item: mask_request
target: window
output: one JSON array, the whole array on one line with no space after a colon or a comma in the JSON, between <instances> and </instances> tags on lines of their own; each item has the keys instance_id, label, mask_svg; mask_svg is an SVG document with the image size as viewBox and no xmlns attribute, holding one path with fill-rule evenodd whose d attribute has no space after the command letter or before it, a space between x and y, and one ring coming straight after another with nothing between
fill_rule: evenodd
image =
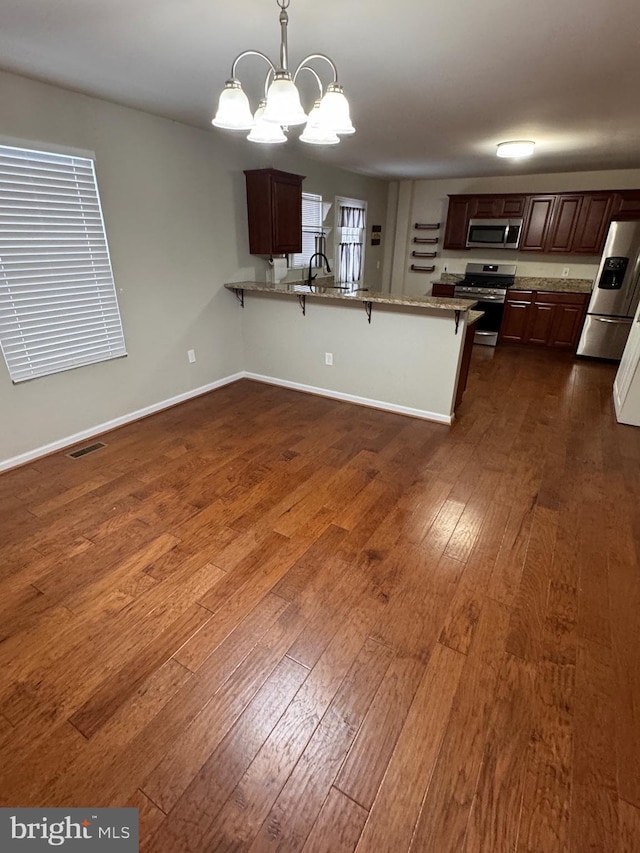
<instances>
[{"instance_id":1,"label":"window","mask_svg":"<svg viewBox=\"0 0 640 853\"><path fill-rule=\"evenodd\" d=\"M0 344L13 383L127 355L112 273L93 160L84 157L38 151L0 145Z\"/></svg>"},{"instance_id":2,"label":"window","mask_svg":"<svg viewBox=\"0 0 640 853\"><path fill-rule=\"evenodd\" d=\"M289 267L306 267L314 253L323 249L318 248L323 234L323 204L321 195L306 193L302 193L302 252L291 255L289 261Z\"/></svg>"},{"instance_id":3,"label":"window","mask_svg":"<svg viewBox=\"0 0 640 853\"><path fill-rule=\"evenodd\" d=\"M360 281L363 273L364 253L364 244L366 221L366 202L350 199L338 198L336 205L336 282L342 284L354 284Z\"/></svg>"}]
</instances>

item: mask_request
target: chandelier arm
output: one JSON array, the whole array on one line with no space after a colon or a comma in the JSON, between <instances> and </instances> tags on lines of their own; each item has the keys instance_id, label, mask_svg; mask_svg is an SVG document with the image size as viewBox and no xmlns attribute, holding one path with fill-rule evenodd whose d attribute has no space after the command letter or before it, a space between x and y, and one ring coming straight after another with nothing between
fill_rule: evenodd
<instances>
[{"instance_id":1,"label":"chandelier arm","mask_svg":"<svg viewBox=\"0 0 640 853\"><path fill-rule=\"evenodd\" d=\"M293 78L295 84L296 76L299 71L305 70L312 74L315 78L318 84L319 88L320 98L323 94L323 89L322 82L319 76L316 71L312 68L308 66L299 66Z\"/></svg>"},{"instance_id":2,"label":"chandelier arm","mask_svg":"<svg viewBox=\"0 0 640 853\"><path fill-rule=\"evenodd\" d=\"M288 22L288 14L286 10L289 4L288 1L285 6L281 2L277 2L281 9L279 20L281 28L280 59L280 70L288 71L288 38L287 34Z\"/></svg>"},{"instance_id":3,"label":"chandelier arm","mask_svg":"<svg viewBox=\"0 0 640 853\"><path fill-rule=\"evenodd\" d=\"M272 61L262 52L254 50L246 50L237 56L232 63L231 72L231 78L236 79L236 68L239 61L245 57L251 55L260 57L267 62L274 74L276 73L276 68Z\"/></svg>"},{"instance_id":4,"label":"chandelier arm","mask_svg":"<svg viewBox=\"0 0 640 853\"><path fill-rule=\"evenodd\" d=\"M321 59L327 62L331 66L334 76L333 84L338 84L338 75L337 68L334 62L326 55L317 53L318 54L312 54L303 59L298 66L294 74L293 79L295 80L297 75L302 68L308 68L306 63L314 59Z\"/></svg>"}]
</instances>

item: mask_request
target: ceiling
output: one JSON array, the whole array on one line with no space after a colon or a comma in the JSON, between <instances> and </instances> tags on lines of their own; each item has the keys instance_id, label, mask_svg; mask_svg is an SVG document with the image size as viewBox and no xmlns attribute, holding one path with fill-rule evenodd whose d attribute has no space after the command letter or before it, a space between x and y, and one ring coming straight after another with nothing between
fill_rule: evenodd
<instances>
[{"instance_id":1,"label":"ceiling","mask_svg":"<svg viewBox=\"0 0 640 853\"><path fill-rule=\"evenodd\" d=\"M401 0L391 3L377 0L290 0L289 51L292 68L308 53L327 53L336 63L358 133L330 149L289 142L309 155L351 170L387 178L454 177L592 170L640 167L640 4L635 0ZM0 68L12 71L221 133L209 124L233 57L250 47L268 54L277 64L279 40L278 8L274 0L82 0L0 0ZM538 141L536 156L526 161L503 161L494 156L497 141L529 137ZM254 57L239 64L238 73L254 106L264 89L265 65ZM314 96L311 75L306 75L303 97L308 107ZM239 144L253 147L240 134Z\"/></svg>"}]
</instances>

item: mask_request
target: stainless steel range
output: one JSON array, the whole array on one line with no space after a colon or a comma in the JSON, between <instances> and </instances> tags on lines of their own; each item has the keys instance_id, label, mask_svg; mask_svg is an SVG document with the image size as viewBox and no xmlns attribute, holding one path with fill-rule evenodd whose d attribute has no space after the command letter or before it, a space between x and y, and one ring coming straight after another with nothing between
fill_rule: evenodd
<instances>
[{"instance_id":1,"label":"stainless steel range","mask_svg":"<svg viewBox=\"0 0 640 853\"><path fill-rule=\"evenodd\" d=\"M478 301L477 310L484 311L484 316L478 320L474 337L474 343L490 346L496 346L504 309L504 305L508 288L513 285L516 271L516 265L500 264L488 264L470 263L465 267L465 278L456 284L454 294L455 298L469 298Z\"/></svg>"}]
</instances>

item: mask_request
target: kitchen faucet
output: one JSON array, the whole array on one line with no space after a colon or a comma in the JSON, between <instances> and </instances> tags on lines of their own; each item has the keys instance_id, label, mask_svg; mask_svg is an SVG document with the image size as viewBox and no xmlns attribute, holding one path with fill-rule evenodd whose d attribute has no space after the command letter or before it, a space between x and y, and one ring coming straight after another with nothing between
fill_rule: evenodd
<instances>
[{"instance_id":1,"label":"kitchen faucet","mask_svg":"<svg viewBox=\"0 0 640 853\"><path fill-rule=\"evenodd\" d=\"M331 273L331 270L327 256L321 252L316 252L310 258L308 274L307 281L307 286L312 287L313 281L317 276L317 274L312 276L312 268L313 262L315 258L320 257L323 261L326 268L326 273Z\"/></svg>"}]
</instances>

